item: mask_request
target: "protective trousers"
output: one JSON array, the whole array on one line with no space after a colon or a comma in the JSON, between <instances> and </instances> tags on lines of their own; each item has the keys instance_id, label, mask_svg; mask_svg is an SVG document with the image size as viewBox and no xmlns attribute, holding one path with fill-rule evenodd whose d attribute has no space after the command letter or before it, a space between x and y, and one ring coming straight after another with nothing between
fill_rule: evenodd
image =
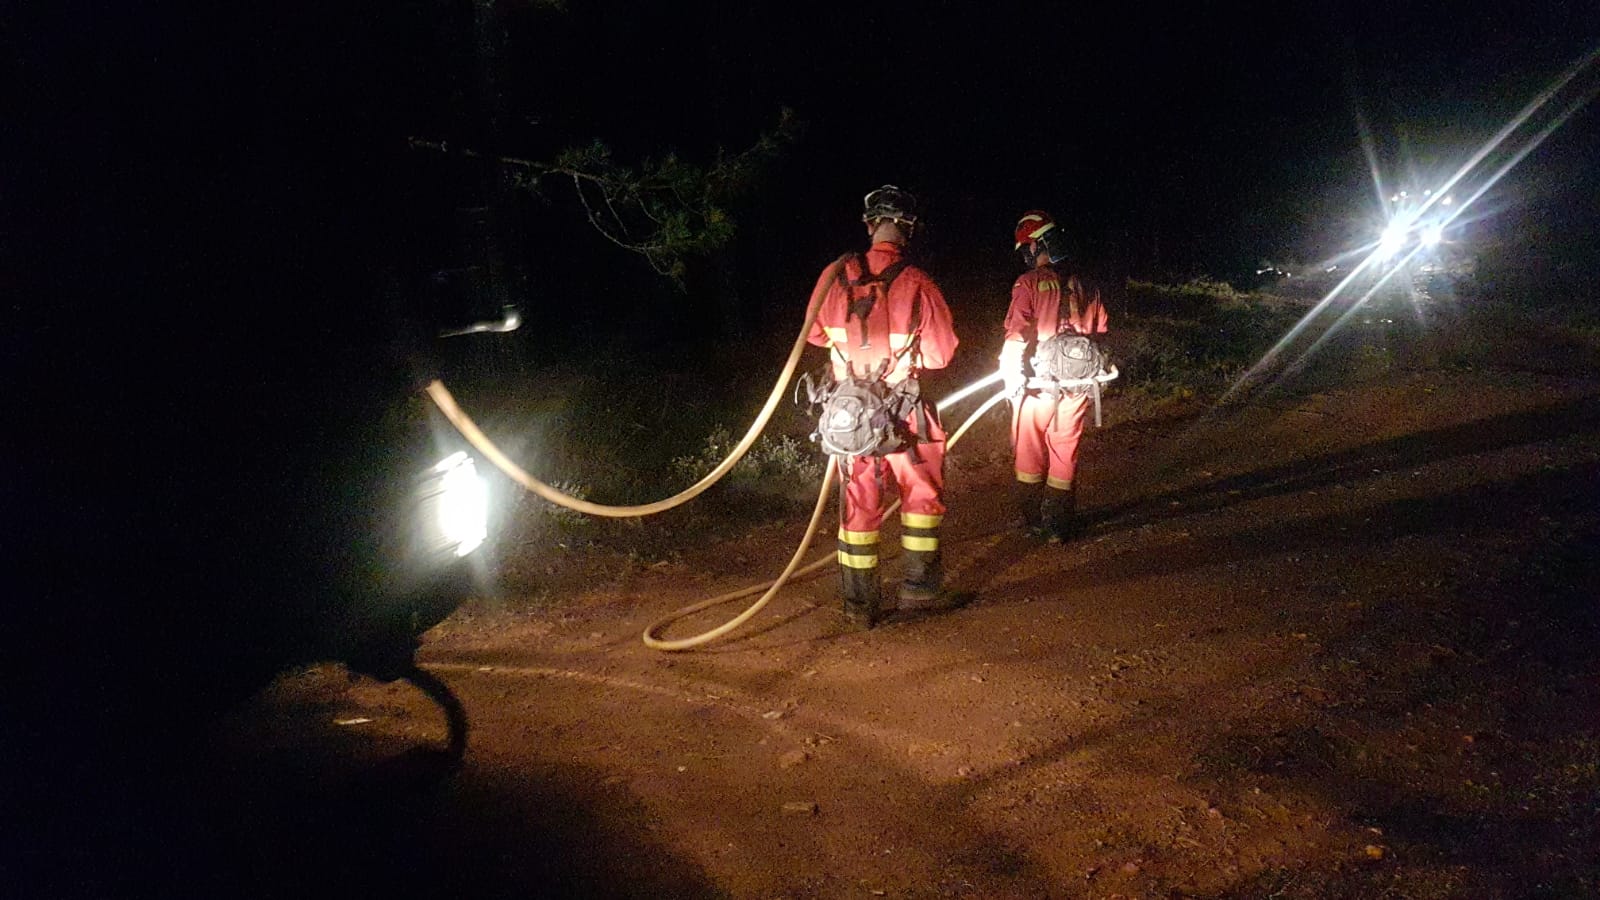
<instances>
[{"instance_id":1,"label":"protective trousers","mask_svg":"<svg viewBox=\"0 0 1600 900\"><path fill-rule=\"evenodd\" d=\"M1045 483L1056 489L1067 490L1073 486L1079 455L1079 448L1086 414L1093 400L1088 395L1064 396L1030 393L1013 407L1012 428L1012 441L1015 452L1015 472L1017 481L1030 484Z\"/></svg>"},{"instance_id":2,"label":"protective trousers","mask_svg":"<svg viewBox=\"0 0 1600 900\"><path fill-rule=\"evenodd\" d=\"M1074 485L1084 421L1092 399L1087 395L1076 396L1043 394L1029 394L1014 406L1012 428L1018 501L1027 528L1047 531L1055 538L1066 538L1071 528L1075 509Z\"/></svg>"},{"instance_id":3,"label":"protective trousers","mask_svg":"<svg viewBox=\"0 0 1600 900\"><path fill-rule=\"evenodd\" d=\"M883 518L883 483L892 479L902 501L902 546L905 553L904 588L910 586L937 593L943 580L938 530L946 509L942 501L945 440L944 430L930 410L927 417L930 440L918 441L914 448L880 457L862 457L851 460L845 476L838 543L838 559L847 613L874 616L878 610L881 592L878 570L879 531Z\"/></svg>"}]
</instances>

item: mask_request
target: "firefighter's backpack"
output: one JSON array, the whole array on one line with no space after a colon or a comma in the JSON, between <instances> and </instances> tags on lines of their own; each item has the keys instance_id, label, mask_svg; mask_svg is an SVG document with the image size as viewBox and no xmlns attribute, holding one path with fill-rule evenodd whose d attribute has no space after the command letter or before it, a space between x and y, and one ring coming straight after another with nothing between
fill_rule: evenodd
<instances>
[{"instance_id":1,"label":"firefighter's backpack","mask_svg":"<svg viewBox=\"0 0 1600 900\"><path fill-rule=\"evenodd\" d=\"M902 423L908 410L917 408L918 393L912 379L892 388L885 379L889 371L905 354L917 355L921 328L921 293L913 299L910 320L915 323L909 343L891 358L885 358L870 378L847 377L841 380L828 380L821 386L808 374L801 378L817 423L812 437L827 454L846 458L882 456L910 448L915 453L914 437L903 430ZM857 275L844 281L851 297L846 322L859 318L859 339L862 350L868 347L868 319L876 302L885 296L906 265L901 260L873 276L860 254L846 254L847 274L852 267Z\"/></svg>"},{"instance_id":2,"label":"firefighter's backpack","mask_svg":"<svg viewBox=\"0 0 1600 900\"><path fill-rule=\"evenodd\" d=\"M1063 388L1070 393L1079 394L1090 391L1090 385L1081 383L1105 372L1106 357L1102 348L1089 336L1073 332L1061 332L1040 342L1031 361L1035 377L1051 379L1061 382L1080 382L1080 384L1068 384Z\"/></svg>"},{"instance_id":3,"label":"firefighter's backpack","mask_svg":"<svg viewBox=\"0 0 1600 900\"><path fill-rule=\"evenodd\" d=\"M894 391L881 379L845 378L820 391L814 391L812 399L818 408L816 430L812 437L827 454L844 457L880 456L900 450L904 442L898 432Z\"/></svg>"},{"instance_id":4,"label":"firefighter's backpack","mask_svg":"<svg viewBox=\"0 0 1600 900\"><path fill-rule=\"evenodd\" d=\"M1039 344L1032 360L1034 379L1029 383L1044 393L1055 397L1088 395L1093 398L1095 426L1099 427L1102 422L1101 405L1101 383L1097 377L1106 373L1106 355L1100 345L1087 335L1074 332L1061 332L1046 339Z\"/></svg>"}]
</instances>

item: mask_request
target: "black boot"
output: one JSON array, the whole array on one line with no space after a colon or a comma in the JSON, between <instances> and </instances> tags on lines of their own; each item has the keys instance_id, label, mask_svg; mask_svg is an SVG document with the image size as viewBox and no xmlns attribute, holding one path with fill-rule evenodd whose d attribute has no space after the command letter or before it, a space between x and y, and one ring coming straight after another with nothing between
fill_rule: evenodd
<instances>
[{"instance_id":1,"label":"black boot","mask_svg":"<svg viewBox=\"0 0 1600 900\"><path fill-rule=\"evenodd\" d=\"M1042 507L1046 485L1042 482L1032 483L1017 481L1013 483L1013 500L1021 515L1023 529L1029 533L1042 535L1045 524Z\"/></svg>"},{"instance_id":2,"label":"black boot","mask_svg":"<svg viewBox=\"0 0 1600 900\"><path fill-rule=\"evenodd\" d=\"M841 590L843 601L843 611L847 620L863 629L871 629L881 617L881 590L877 567L857 568L840 566Z\"/></svg>"},{"instance_id":3,"label":"black boot","mask_svg":"<svg viewBox=\"0 0 1600 900\"><path fill-rule=\"evenodd\" d=\"M898 608L902 610L921 611L933 611L953 609L960 605L960 597L943 588L944 575L940 550L924 551L906 550L904 576L898 591Z\"/></svg>"},{"instance_id":4,"label":"black boot","mask_svg":"<svg viewBox=\"0 0 1600 900\"><path fill-rule=\"evenodd\" d=\"M1071 539L1075 536L1077 525L1075 511L1075 490L1071 488L1064 489L1049 487L1046 491L1042 507L1044 519L1044 526L1051 543L1061 543Z\"/></svg>"}]
</instances>

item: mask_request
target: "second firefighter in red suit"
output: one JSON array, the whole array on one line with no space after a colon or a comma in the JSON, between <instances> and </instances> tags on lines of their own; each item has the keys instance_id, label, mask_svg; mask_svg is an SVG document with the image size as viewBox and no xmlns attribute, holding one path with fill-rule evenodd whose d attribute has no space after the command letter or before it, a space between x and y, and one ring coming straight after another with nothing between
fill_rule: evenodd
<instances>
[{"instance_id":1,"label":"second firefighter in red suit","mask_svg":"<svg viewBox=\"0 0 1600 900\"><path fill-rule=\"evenodd\" d=\"M1039 342L1063 331L1095 336L1107 331L1107 313L1098 293L1060 265L1064 256L1061 235L1051 217L1040 210L1023 214L1015 230L1016 249L1028 270L1015 281L1004 325L1004 341L999 368L1013 399L1012 436L1017 499L1027 529L1056 541L1067 539L1073 528L1080 443L1091 396L1028 389L1029 361Z\"/></svg>"},{"instance_id":2,"label":"second firefighter in red suit","mask_svg":"<svg viewBox=\"0 0 1600 900\"><path fill-rule=\"evenodd\" d=\"M946 367L958 343L943 293L924 271L904 263L903 254L916 225L915 198L893 186L884 186L866 196L863 220L872 242L869 251L846 261L843 273L827 292L808 340L829 349L834 379L883 377L893 387L913 389L919 372ZM846 616L869 627L883 612L879 574L879 531L886 505L882 488L892 482L901 497L902 543L905 561L898 597L901 609L931 609L952 605L944 588L939 531L946 509L943 500L945 434L933 403L923 401L905 418L905 432L916 436L911 446L880 456L847 459L838 540L838 558Z\"/></svg>"}]
</instances>

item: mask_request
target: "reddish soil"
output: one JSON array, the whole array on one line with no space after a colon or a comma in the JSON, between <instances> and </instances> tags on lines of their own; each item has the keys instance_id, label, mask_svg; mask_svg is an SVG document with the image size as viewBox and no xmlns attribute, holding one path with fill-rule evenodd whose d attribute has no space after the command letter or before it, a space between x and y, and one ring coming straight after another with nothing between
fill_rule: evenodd
<instances>
[{"instance_id":1,"label":"reddish soil","mask_svg":"<svg viewBox=\"0 0 1600 900\"><path fill-rule=\"evenodd\" d=\"M1033 542L1013 528L1003 430L985 422L952 461L946 546L953 585L976 595L969 607L941 615L899 615L868 633L849 628L835 608L832 574L795 583L741 633L701 651L663 655L640 644L641 629L668 611L779 571L804 523L779 523L667 565L623 566L573 584L563 602L532 609L514 599L462 610L430 633L420 659L459 696L471 725L459 769L437 767L445 716L412 685L353 679L334 666L291 672L227 721L196 769L206 839L246 884L274 894L668 897L1453 897L1596 896L1600 883L1600 654L1595 653L1598 517L1588 496L1600 473L1600 380L1573 375L1451 369L1415 360L1308 383L1223 410L1193 407L1127 421L1114 401L1088 441L1080 490L1087 531L1066 546ZM1346 362L1371 362L1377 342L1357 322ZM674 627L674 637L710 627L738 611L734 605Z\"/></svg>"}]
</instances>

